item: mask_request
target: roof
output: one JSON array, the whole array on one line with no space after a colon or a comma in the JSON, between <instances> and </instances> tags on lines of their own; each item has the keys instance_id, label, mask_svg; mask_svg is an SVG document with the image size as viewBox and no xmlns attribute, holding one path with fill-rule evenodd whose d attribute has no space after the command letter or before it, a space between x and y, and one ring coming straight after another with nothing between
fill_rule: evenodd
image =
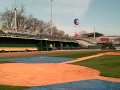
<instances>
[{"instance_id":1,"label":"roof","mask_svg":"<svg viewBox=\"0 0 120 90\"><path fill-rule=\"evenodd\" d=\"M86 37L94 37L94 32L93 33L89 33L83 35ZM98 37L105 35L104 34L96 32L95 32L95 36Z\"/></svg>"}]
</instances>

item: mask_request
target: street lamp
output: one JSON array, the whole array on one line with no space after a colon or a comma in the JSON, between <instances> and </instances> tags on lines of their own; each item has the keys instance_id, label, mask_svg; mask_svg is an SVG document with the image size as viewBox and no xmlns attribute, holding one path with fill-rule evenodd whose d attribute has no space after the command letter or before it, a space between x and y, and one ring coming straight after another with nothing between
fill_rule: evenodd
<instances>
[{"instance_id":1,"label":"street lamp","mask_svg":"<svg viewBox=\"0 0 120 90\"><path fill-rule=\"evenodd\" d=\"M53 0L51 0L51 35L52 37L52 32L53 20L53 12L52 7L53 9L52 4L53 6Z\"/></svg>"}]
</instances>

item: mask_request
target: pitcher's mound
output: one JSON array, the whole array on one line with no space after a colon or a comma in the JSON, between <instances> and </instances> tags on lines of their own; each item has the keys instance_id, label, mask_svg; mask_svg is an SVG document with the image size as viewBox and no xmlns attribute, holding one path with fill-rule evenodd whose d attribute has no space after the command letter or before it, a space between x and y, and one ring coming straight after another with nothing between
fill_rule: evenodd
<instances>
[{"instance_id":1,"label":"pitcher's mound","mask_svg":"<svg viewBox=\"0 0 120 90\"><path fill-rule=\"evenodd\" d=\"M72 65L68 64L31 64L15 63L11 63L7 64L0 64L0 84L3 85L21 86L38 86L54 84L69 82L82 80L93 79L97 78L98 77L100 72L96 70L89 68L81 66Z\"/></svg>"}]
</instances>

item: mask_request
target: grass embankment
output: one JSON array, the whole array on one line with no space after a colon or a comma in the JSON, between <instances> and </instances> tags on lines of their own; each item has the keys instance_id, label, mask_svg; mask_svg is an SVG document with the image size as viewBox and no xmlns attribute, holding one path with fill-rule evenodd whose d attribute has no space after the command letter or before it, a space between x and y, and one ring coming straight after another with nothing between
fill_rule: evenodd
<instances>
[{"instance_id":1,"label":"grass embankment","mask_svg":"<svg viewBox=\"0 0 120 90\"><path fill-rule=\"evenodd\" d=\"M103 76L107 77L120 78L120 56L114 56L106 55L108 56L103 56L91 59L83 61L81 61L73 63L72 64L78 65L85 66L99 70L101 72L100 75Z\"/></svg>"}]
</instances>

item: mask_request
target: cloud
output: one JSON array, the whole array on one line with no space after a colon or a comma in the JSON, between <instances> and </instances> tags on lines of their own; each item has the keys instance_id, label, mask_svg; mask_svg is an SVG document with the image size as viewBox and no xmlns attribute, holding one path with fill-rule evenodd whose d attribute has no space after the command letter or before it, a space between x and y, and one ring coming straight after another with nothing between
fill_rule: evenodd
<instances>
[{"instance_id":1,"label":"cloud","mask_svg":"<svg viewBox=\"0 0 120 90\"><path fill-rule=\"evenodd\" d=\"M53 11L54 17L65 17L67 19L68 18L72 18L76 17L81 18L87 10L89 6L89 5L92 0L68 0L70 1L66 0L52 0L54 1L53 4Z\"/></svg>"},{"instance_id":2,"label":"cloud","mask_svg":"<svg viewBox=\"0 0 120 90\"><path fill-rule=\"evenodd\" d=\"M68 10L67 11L69 12L74 9L82 10L87 7L88 7L88 6L91 1L92 0L68 0L70 1L64 0L55 0L57 1L54 0L54 3L53 3L55 7L55 8L58 12L59 9L60 12Z\"/></svg>"},{"instance_id":3,"label":"cloud","mask_svg":"<svg viewBox=\"0 0 120 90\"><path fill-rule=\"evenodd\" d=\"M71 35L71 31L73 33L75 31L74 24L73 22L75 18L77 18L81 19L84 15L88 9L90 4L92 1L93 0L53 0L53 20L55 24L58 28L59 29L63 30L67 33L69 34L70 33Z\"/></svg>"}]
</instances>

